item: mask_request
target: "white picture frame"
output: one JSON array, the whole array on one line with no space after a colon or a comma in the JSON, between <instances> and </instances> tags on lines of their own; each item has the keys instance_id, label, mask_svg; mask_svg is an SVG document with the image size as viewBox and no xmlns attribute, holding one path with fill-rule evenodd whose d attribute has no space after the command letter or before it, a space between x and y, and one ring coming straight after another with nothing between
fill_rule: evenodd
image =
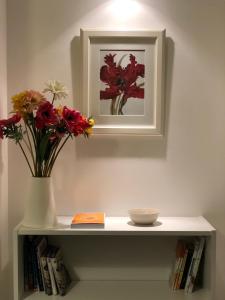
<instances>
[{"instance_id":1,"label":"white picture frame","mask_svg":"<svg viewBox=\"0 0 225 300\"><path fill-rule=\"evenodd\" d=\"M82 95L83 113L88 116L92 116L95 120L94 134L139 135L163 136L164 118L164 86L165 64L164 52L165 42L165 30L158 31L140 30L134 31L86 29L81 29L82 63Z\"/></svg>"}]
</instances>

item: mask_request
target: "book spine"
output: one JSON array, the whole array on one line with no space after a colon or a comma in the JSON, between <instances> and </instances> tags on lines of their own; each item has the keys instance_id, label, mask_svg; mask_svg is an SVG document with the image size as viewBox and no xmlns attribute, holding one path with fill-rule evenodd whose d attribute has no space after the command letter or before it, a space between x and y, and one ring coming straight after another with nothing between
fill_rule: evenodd
<instances>
[{"instance_id":1,"label":"book spine","mask_svg":"<svg viewBox=\"0 0 225 300\"><path fill-rule=\"evenodd\" d=\"M177 288L178 281L181 268L183 261L185 250L185 243L183 240L179 240L177 241L176 250L176 258L175 263L172 274L170 284L172 290L176 290Z\"/></svg>"},{"instance_id":2,"label":"book spine","mask_svg":"<svg viewBox=\"0 0 225 300\"><path fill-rule=\"evenodd\" d=\"M197 255L191 276L191 278L189 286L188 293L192 293L194 288L195 281L199 267L201 258L202 256L203 251L205 242L205 239L202 237L200 241L200 243Z\"/></svg>"},{"instance_id":3,"label":"book spine","mask_svg":"<svg viewBox=\"0 0 225 300\"><path fill-rule=\"evenodd\" d=\"M28 261L29 247L28 242L26 238L27 237L24 237L23 246L23 257L24 273L24 291L29 291L29 266Z\"/></svg>"},{"instance_id":4,"label":"book spine","mask_svg":"<svg viewBox=\"0 0 225 300\"><path fill-rule=\"evenodd\" d=\"M48 268L47 259L47 257L43 256L41 258L41 262L43 273L44 280L45 292L48 295L52 295L52 289L50 276Z\"/></svg>"},{"instance_id":5,"label":"book spine","mask_svg":"<svg viewBox=\"0 0 225 300\"><path fill-rule=\"evenodd\" d=\"M51 262L51 258L49 257L47 257L47 261L49 273L51 282L52 289L52 293L53 295L57 295L58 293L55 279L53 271L53 268Z\"/></svg>"},{"instance_id":6,"label":"book spine","mask_svg":"<svg viewBox=\"0 0 225 300\"><path fill-rule=\"evenodd\" d=\"M41 257L45 250L46 250L47 246L47 239L46 237L42 237L41 241L37 244L36 248L36 252L38 264L39 271L40 277L40 288L41 286L40 290L43 291L45 290L44 281L44 274L41 262Z\"/></svg>"},{"instance_id":7,"label":"book spine","mask_svg":"<svg viewBox=\"0 0 225 300\"><path fill-rule=\"evenodd\" d=\"M173 269L171 273L170 280L170 285L171 289L173 289L175 277L176 271L178 267L179 261L178 257L177 256L174 264Z\"/></svg>"},{"instance_id":8,"label":"book spine","mask_svg":"<svg viewBox=\"0 0 225 300\"><path fill-rule=\"evenodd\" d=\"M70 279L68 274L63 263L62 257L58 258L52 258L51 261L55 278L57 284L58 290L60 295L63 296L66 294L66 290L70 282Z\"/></svg>"},{"instance_id":9,"label":"book spine","mask_svg":"<svg viewBox=\"0 0 225 300\"><path fill-rule=\"evenodd\" d=\"M179 274L182 262L183 257L182 259L182 257L178 257L178 261L177 268L175 271L173 285L172 289L175 290L176 290Z\"/></svg>"},{"instance_id":10,"label":"book spine","mask_svg":"<svg viewBox=\"0 0 225 300\"><path fill-rule=\"evenodd\" d=\"M36 252L37 261L38 271L38 279L39 291L44 291L44 286L43 277L41 265L40 260L40 258Z\"/></svg>"},{"instance_id":11,"label":"book spine","mask_svg":"<svg viewBox=\"0 0 225 300\"><path fill-rule=\"evenodd\" d=\"M181 282L180 287L182 289L184 289L186 284L188 273L190 266L193 254L193 247L191 243L190 242L187 246L188 251L187 256L186 262L184 267L184 271L183 273Z\"/></svg>"},{"instance_id":12,"label":"book spine","mask_svg":"<svg viewBox=\"0 0 225 300\"><path fill-rule=\"evenodd\" d=\"M187 259L188 251L188 247L187 249L186 247L185 252L182 263L180 272L178 277L178 281L177 284L176 289L180 289L181 285L182 278L184 273L184 270Z\"/></svg>"},{"instance_id":13,"label":"book spine","mask_svg":"<svg viewBox=\"0 0 225 300\"><path fill-rule=\"evenodd\" d=\"M43 286L40 269L38 265L38 259L36 249L35 242L35 238L32 242L32 257L33 271L33 275L35 283L35 290L44 291Z\"/></svg>"},{"instance_id":14,"label":"book spine","mask_svg":"<svg viewBox=\"0 0 225 300\"><path fill-rule=\"evenodd\" d=\"M27 259L28 275L28 290L33 291L34 289L34 280L33 276L34 276L33 272L32 257L32 250L30 238L28 236L26 237L27 241L27 257L23 258L26 259Z\"/></svg>"},{"instance_id":15,"label":"book spine","mask_svg":"<svg viewBox=\"0 0 225 300\"><path fill-rule=\"evenodd\" d=\"M185 286L185 293L188 293L189 287L191 280L191 278L195 261L197 257L199 246L199 240L196 240L195 243L195 245L193 254L190 266L188 272L187 278Z\"/></svg>"}]
</instances>

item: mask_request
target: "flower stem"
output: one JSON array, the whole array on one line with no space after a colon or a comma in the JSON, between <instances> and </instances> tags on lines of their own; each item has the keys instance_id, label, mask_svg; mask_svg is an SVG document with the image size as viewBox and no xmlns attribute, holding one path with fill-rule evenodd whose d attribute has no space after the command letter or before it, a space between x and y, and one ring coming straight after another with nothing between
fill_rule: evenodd
<instances>
[{"instance_id":1,"label":"flower stem","mask_svg":"<svg viewBox=\"0 0 225 300\"><path fill-rule=\"evenodd\" d=\"M116 115L119 115L119 111L121 100L122 102L121 98L123 98L123 94L119 95L121 96L118 96L116 107L115 111L116 109Z\"/></svg>"},{"instance_id":2,"label":"flower stem","mask_svg":"<svg viewBox=\"0 0 225 300\"><path fill-rule=\"evenodd\" d=\"M46 162L44 169L44 176L47 176L49 167L52 159L53 158L58 146L60 143L61 139L59 139L52 148L48 159Z\"/></svg>"},{"instance_id":3,"label":"flower stem","mask_svg":"<svg viewBox=\"0 0 225 300\"><path fill-rule=\"evenodd\" d=\"M24 156L26 160L32 175L33 177L34 175L34 174L28 159L26 154L19 140L18 143Z\"/></svg>"},{"instance_id":4,"label":"flower stem","mask_svg":"<svg viewBox=\"0 0 225 300\"><path fill-rule=\"evenodd\" d=\"M111 115L114 115L115 113L115 107L116 101L116 97L115 97L113 98L112 99L110 109Z\"/></svg>"},{"instance_id":5,"label":"flower stem","mask_svg":"<svg viewBox=\"0 0 225 300\"><path fill-rule=\"evenodd\" d=\"M35 161L33 151L33 149L30 138L28 131L28 128L26 127L28 127L25 121L24 122L26 130L26 135L28 140L30 151L30 152L32 159L34 167L35 169Z\"/></svg>"},{"instance_id":6,"label":"flower stem","mask_svg":"<svg viewBox=\"0 0 225 300\"><path fill-rule=\"evenodd\" d=\"M65 145L68 140L70 136L71 135L68 135L61 145L57 151L57 149L56 147L57 152L56 150L52 157L49 167L48 172L48 176L52 175L51 174L52 169L57 158L64 145ZM59 146L58 144L57 148Z\"/></svg>"}]
</instances>

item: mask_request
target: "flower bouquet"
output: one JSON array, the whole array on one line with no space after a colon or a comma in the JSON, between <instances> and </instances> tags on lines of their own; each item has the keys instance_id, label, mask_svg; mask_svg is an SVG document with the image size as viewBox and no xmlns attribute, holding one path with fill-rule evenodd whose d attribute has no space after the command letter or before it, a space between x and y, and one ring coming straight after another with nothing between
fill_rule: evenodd
<instances>
[{"instance_id":1,"label":"flower bouquet","mask_svg":"<svg viewBox=\"0 0 225 300\"><path fill-rule=\"evenodd\" d=\"M49 81L42 93L32 90L27 90L12 97L13 111L13 115L7 119L0 120L0 138L5 138L13 139L20 148L24 156L33 177L50 177L53 167L60 152L69 139L81 135L88 137L92 130L94 123L94 119L83 117L79 111L60 105L55 106L56 101L67 97L68 94L64 85L57 81ZM45 96L47 93L51 95L51 100L48 100Z\"/></svg>"},{"instance_id":2,"label":"flower bouquet","mask_svg":"<svg viewBox=\"0 0 225 300\"><path fill-rule=\"evenodd\" d=\"M68 140L79 135L87 137L91 134L94 123L94 119L84 117L79 111L60 105L55 105L56 101L67 97L68 94L64 85L57 81L49 81L42 93L32 90L27 90L12 97L13 111L13 115L7 119L0 120L0 138L8 138L13 140L19 146L26 161L32 176L28 193L25 193L25 212L22 224L29 227L53 227L57 224L55 209L55 205L51 180L51 174L53 167L60 152ZM50 94L51 100L47 99L46 94Z\"/></svg>"}]
</instances>

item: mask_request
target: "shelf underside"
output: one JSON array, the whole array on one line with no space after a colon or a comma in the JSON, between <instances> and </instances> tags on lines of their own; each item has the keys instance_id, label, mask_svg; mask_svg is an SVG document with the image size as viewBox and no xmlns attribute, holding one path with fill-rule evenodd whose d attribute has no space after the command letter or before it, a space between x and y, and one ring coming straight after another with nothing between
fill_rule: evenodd
<instances>
[{"instance_id":1,"label":"shelf underside","mask_svg":"<svg viewBox=\"0 0 225 300\"><path fill-rule=\"evenodd\" d=\"M159 300L182 300L186 299L199 300L211 300L209 293L205 290L201 289L191 294L186 295L183 290L175 291L171 291L169 287L167 281L81 281L72 283L70 289L67 293L63 298L59 296L47 296L44 292L38 293L34 293L23 297L22 299L27 300L57 300L61 299L68 300L113 300L122 300L126 299L133 300L144 300L148 299Z\"/></svg>"}]
</instances>

